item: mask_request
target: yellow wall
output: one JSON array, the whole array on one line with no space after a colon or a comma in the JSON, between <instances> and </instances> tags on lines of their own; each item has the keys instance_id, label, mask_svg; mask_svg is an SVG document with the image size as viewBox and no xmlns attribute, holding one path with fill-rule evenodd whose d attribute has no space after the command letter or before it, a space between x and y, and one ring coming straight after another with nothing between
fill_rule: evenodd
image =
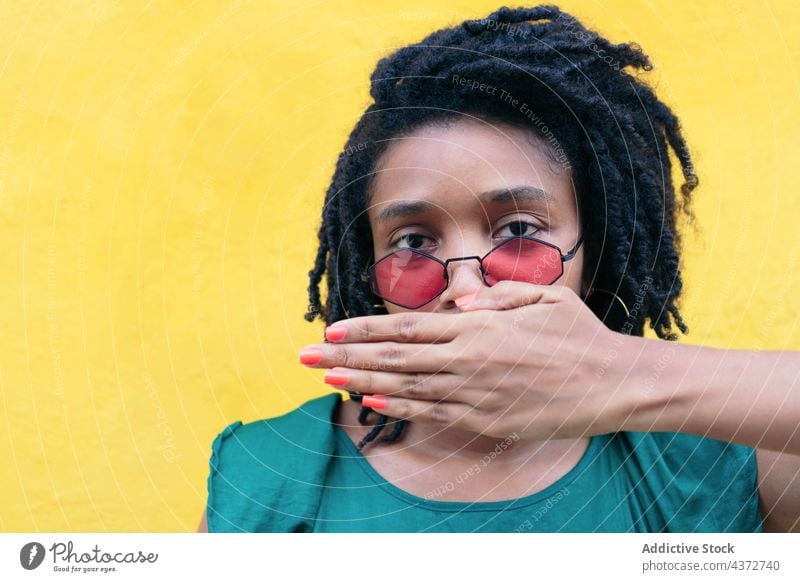
<instances>
[{"instance_id":1,"label":"yellow wall","mask_svg":"<svg viewBox=\"0 0 800 582\"><path fill-rule=\"evenodd\" d=\"M302 8L290 0L260 2L74 2L5 2L0 15L0 271L3 275L0 368L0 531L191 531L203 510L211 440L226 424L277 415L327 391L320 374L297 365L297 348L320 339L321 325L304 322L306 275L314 256L317 216L333 161L367 99L367 78L376 60L395 45L411 42L447 22L485 16L500 4L488 1L432 2L317 2ZM700 231L687 237L685 310L691 330L687 341L730 347L800 348L796 314L800 309L800 163L798 2L723 1L583 2L560 4L617 41L636 40L652 55L659 69L651 76L683 119L702 181L695 200Z\"/></svg>"}]
</instances>

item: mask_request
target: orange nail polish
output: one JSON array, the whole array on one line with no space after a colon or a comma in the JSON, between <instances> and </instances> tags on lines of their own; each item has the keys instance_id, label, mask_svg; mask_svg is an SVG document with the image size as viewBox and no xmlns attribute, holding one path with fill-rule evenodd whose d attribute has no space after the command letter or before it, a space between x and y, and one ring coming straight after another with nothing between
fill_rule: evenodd
<instances>
[{"instance_id":1,"label":"orange nail polish","mask_svg":"<svg viewBox=\"0 0 800 582\"><path fill-rule=\"evenodd\" d=\"M330 327L326 329L325 334L326 338L330 341L337 341L343 339L347 333L347 329L343 327Z\"/></svg>"},{"instance_id":2,"label":"orange nail polish","mask_svg":"<svg viewBox=\"0 0 800 582\"><path fill-rule=\"evenodd\" d=\"M377 409L381 409L386 407L387 403L384 397L375 395L364 395L362 398L362 405L370 408Z\"/></svg>"},{"instance_id":3,"label":"orange nail polish","mask_svg":"<svg viewBox=\"0 0 800 582\"><path fill-rule=\"evenodd\" d=\"M344 386L348 384L350 380L349 376L345 373L331 370L327 370L325 373L324 378L325 383L330 384L336 386Z\"/></svg>"},{"instance_id":4,"label":"orange nail polish","mask_svg":"<svg viewBox=\"0 0 800 582\"><path fill-rule=\"evenodd\" d=\"M322 353L320 350L311 348L312 349L305 349L300 351L299 356L300 362L305 365L312 365L318 363L322 358Z\"/></svg>"},{"instance_id":5,"label":"orange nail polish","mask_svg":"<svg viewBox=\"0 0 800 582\"><path fill-rule=\"evenodd\" d=\"M478 293L473 293L471 294L465 295L456 299L455 298L455 302L458 307L461 307L473 301L476 297Z\"/></svg>"}]
</instances>

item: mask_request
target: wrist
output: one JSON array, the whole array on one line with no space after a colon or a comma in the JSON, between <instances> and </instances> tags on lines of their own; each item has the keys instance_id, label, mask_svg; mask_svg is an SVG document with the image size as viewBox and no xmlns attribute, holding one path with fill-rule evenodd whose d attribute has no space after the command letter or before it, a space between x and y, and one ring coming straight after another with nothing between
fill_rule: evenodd
<instances>
[{"instance_id":1,"label":"wrist","mask_svg":"<svg viewBox=\"0 0 800 582\"><path fill-rule=\"evenodd\" d=\"M671 341L624 335L621 341L621 357L618 372L625 418L620 430L641 432L680 431L687 432L686 421L694 400L690 384L686 382L687 358L691 356L686 351L687 346Z\"/></svg>"}]
</instances>

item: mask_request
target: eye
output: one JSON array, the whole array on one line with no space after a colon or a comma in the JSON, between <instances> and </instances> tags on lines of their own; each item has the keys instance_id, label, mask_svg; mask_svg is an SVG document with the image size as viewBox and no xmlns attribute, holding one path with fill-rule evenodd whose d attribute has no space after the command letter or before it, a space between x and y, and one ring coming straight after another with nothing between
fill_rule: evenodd
<instances>
[{"instance_id":1,"label":"eye","mask_svg":"<svg viewBox=\"0 0 800 582\"><path fill-rule=\"evenodd\" d=\"M401 249L405 248L420 249L424 247L424 240L433 240L419 233L409 232L411 233L406 233L394 239L390 244L391 247ZM400 244L405 242L407 244Z\"/></svg>"},{"instance_id":2,"label":"eye","mask_svg":"<svg viewBox=\"0 0 800 582\"><path fill-rule=\"evenodd\" d=\"M496 238L507 238L519 236L531 236L536 232L540 230L536 224L528 221L515 220L507 223L497 231ZM509 233L504 236L498 234L507 229Z\"/></svg>"}]
</instances>

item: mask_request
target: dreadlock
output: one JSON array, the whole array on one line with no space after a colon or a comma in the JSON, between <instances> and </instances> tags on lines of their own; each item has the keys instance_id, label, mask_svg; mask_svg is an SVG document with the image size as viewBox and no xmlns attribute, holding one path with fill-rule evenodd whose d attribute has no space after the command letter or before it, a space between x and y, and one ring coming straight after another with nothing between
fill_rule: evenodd
<instances>
[{"instance_id":1,"label":"dreadlock","mask_svg":"<svg viewBox=\"0 0 800 582\"><path fill-rule=\"evenodd\" d=\"M676 340L673 324L684 334L688 331L676 304L682 288L679 260L681 241L676 226L677 206L691 219L690 196L698 181L677 117L638 76L639 71L653 69L648 56L634 43L613 44L556 7L547 5L530 8L501 8L489 16L436 31L417 44L406 46L380 60L371 77L372 101L351 132L327 190L319 233L319 246L308 289L310 303L304 319L311 322L319 315L329 325L342 319L386 312L360 275L374 259L372 237L366 214L375 164L393 138L406 136L426 124L445 123L467 115L491 122L506 122L529 129L543 140L550 152L566 160L577 193L586 248L585 269L594 269L595 287L612 290L634 308L619 332L642 336L646 318L659 339ZM394 429L379 442L394 442L400 438L407 420L380 415L373 429L357 444L360 450L392 423ZM672 183L670 149L678 161L684 180L679 201ZM476 82L490 84L504 90L491 96L477 89ZM326 273L328 294L323 308L320 297L320 282ZM365 425L371 409L362 406L359 422Z\"/></svg>"}]
</instances>

